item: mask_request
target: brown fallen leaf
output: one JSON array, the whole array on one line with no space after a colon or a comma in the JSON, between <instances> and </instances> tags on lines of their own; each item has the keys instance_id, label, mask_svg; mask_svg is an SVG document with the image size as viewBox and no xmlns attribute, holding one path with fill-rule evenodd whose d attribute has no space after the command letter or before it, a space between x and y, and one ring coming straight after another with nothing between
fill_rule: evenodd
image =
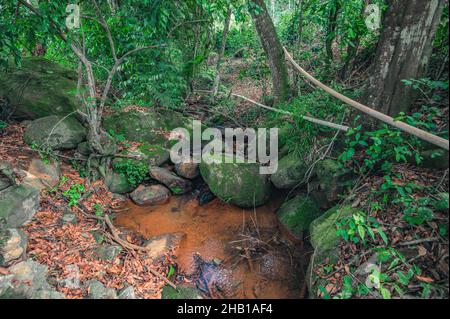
<instances>
[{"instance_id":1,"label":"brown fallen leaf","mask_svg":"<svg viewBox=\"0 0 450 319\"><path fill-rule=\"evenodd\" d=\"M427 283L432 283L435 281L432 278L421 276L416 275L416 277L419 281Z\"/></svg>"}]
</instances>

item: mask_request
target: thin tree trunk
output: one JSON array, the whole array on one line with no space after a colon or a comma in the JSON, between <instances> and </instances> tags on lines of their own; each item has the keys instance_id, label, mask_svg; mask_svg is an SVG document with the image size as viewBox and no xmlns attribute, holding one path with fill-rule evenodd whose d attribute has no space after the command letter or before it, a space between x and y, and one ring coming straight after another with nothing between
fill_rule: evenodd
<instances>
[{"instance_id":1,"label":"thin tree trunk","mask_svg":"<svg viewBox=\"0 0 450 319\"><path fill-rule=\"evenodd\" d=\"M276 32L274 24L265 5L264 0L251 0L252 4L257 6L257 8L251 8L250 12L255 23L256 29L267 57L269 66L271 71L273 87L273 93L275 103L286 101L290 95L290 88L286 63L283 48Z\"/></svg>"},{"instance_id":2,"label":"thin tree trunk","mask_svg":"<svg viewBox=\"0 0 450 319\"><path fill-rule=\"evenodd\" d=\"M213 96L216 96L218 92L221 78L221 66L226 46L226 42L228 33L230 29L232 13L231 7L229 7L224 27L222 38L221 46L218 57L216 69L216 75L213 86Z\"/></svg>"},{"instance_id":3,"label":"thin tree trunk","mask_svg":"<svg viewBox=\"0 0 450 319\"><path fill-rule=\"evenodd\" d=\"M329 65L333 60L333 51L332 46L336 35L337 21L338 16L340 8L340 5L339 0L334 0L332 5L334 6L329 10L328 22L327 31L325 44L328 61Z\"/></svg>"},{"instance_id":4,"label":"thin tree trunk","mask_svg":"<svg viewBox=\"0 0 450 319\"><path fill-rule=\"evenodd\" d=\"M395 116L401 112L407 112L417 97L417 92L404 84L401 80L424 77L426 74L433 47L432 43L446 2L442 0L388 0L389 8L384 18L384 26L374 62L374 69L365 98L366 104L388 115Z\"/></svg>"}]
</instances>

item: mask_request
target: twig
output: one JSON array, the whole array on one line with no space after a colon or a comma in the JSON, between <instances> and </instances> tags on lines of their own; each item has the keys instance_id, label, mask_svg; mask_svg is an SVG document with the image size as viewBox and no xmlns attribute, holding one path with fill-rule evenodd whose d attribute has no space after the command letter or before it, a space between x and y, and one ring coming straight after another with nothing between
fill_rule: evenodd
<instances>
[{"instance_id":1,"label":"twig","mask_svg":"<svg viewBox=\"0 0 450 319\"><path fill-rule=\"evenodd\" d=\"M397 245L402 246L406 246L415 245L426 242L431 242L438 241L441 239L438 237L429 237L431 238L427 238L415 240L407 242L400 243Z\"/></svg>"}]
</instances>

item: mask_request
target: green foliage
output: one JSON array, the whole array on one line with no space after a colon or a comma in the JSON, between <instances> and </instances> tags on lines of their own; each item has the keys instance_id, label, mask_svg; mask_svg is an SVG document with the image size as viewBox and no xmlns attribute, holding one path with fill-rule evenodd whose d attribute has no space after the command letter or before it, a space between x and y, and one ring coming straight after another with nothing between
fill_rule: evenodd
<instances>
[{"instance_id":1,"label":"green foliage","mask_svg":"<svg viewBox=\"0 0 450 319\"><path fill-rule=\"evenodd\" d=\"M136 186L143 182L149 174L149 169L148 164L138 161L130 159L126 159L128 160L119 161L113 164L115 170L123 176L125 176L130 184Z\"/></svg>"},{"instance_id":2,"label":"green foliage","mask_svg":"<svg viewBox=\"0 0 450 319\"><path fill-rule=\"evenodd\" d=\"M0 132L8 127L8 124L5 122L1 120L0 121Z\"/></svg>"},{"instance_id":3,"label":"green foliage","mask_svg":"<svg viewBox=\"0 0 450 319\"><path fill-rule=\"evenodd\" d=\"M367 239L370 239L373 243L377 243L377 234L387 246L388 244L388 239L386 235L382 229L379 223L372 217L367 217L363 212L354 213L352 217L346 217L342 218L336 222L337 232L346 242L350 241L356 244L360 242L365 246L367 243Z\"/></svg>"},{"instance_id":4,"label":"green foliage","mask_svg":"<svg viewBox=\"0 0 450 319\"><path fill-rule=\"evenodd\" d=\"M75 184L70 187L70 188L63 192L63 196L67 199L69 203L67 204L71 207L77 205L82 196L82 194L85 190L84 185L80 184Z\"/></svg>"}]
</instances>

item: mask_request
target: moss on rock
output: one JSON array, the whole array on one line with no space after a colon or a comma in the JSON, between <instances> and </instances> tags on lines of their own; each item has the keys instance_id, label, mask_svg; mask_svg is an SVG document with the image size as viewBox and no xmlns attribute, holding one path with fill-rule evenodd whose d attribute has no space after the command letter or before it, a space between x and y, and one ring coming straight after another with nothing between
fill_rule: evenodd
<instances>
[{"instance_id":1,"label":"moss on rock","mask_svg":"<svg viewBox=\"0 0 450 319\"><path fill-rule=\"evenodd\" d=\"M86 139L87 130L73 117L64 118L59 116L54 115L52 116L44 117L34 121L27 127L23 137L24 141L29 145L36 145L40 147L53 149L54 150L60 150L73 149Z\"/></svg>"},{"instance_id":2,"label":"moss on rock","mask_svg":"<svg viewBox=\"0 0 450 319\"><path fill-rule=\"evenodd\" d=\"M278 218L282 225L293 235L301 239L303 233L309 230L310 223L320 216L322 212L317 206L313 200L308 197L304 195L300 195L284 203L277 213Z\"/></svg>"},{"instance_id":3,"label":"moss on rock","mask_svg":"<svg viewBox=\"0 0 450 319\"><path fill-rule=\"evenodd\" d=\"M260 166L256 163L226 163L224 160L227 156L217 157L218 162L208 163L204 161L200 164L200 171L201 175L213 193L222 200L243 208L248 208L265 204L269 198L271 188L269 180L267 175L261 175L259 171Z\"/></svg>"},{"instance_id":4,"label":"moss on rock","mask_svg":"<svg viewBox=\"0 0 450 319\"><path fill-rule=\"evenodd\" d=\"M23 58L21 67L11 66L8 70L0 73L0 96L6 97L12 110L15 118L32 120L52 115L57 115L64 116L78 109L80 104L75 96L77 85L77 75L75 71L65 68L58 64L41 57Z\"/></svg>"},{"instance_id":5,"label":"moss on rock","mask_svg":"<svg viewBox=\"0 0 450 319\"><path fill-rule=\"evenodd\" d=\"M276 173L271 176L271 180L275 187L279 189L289 189L294 187L304 180L308 167L302 159L298 155L291 153L280 160L278 165L278 169Z\"/></svg>"}]
</instances>

